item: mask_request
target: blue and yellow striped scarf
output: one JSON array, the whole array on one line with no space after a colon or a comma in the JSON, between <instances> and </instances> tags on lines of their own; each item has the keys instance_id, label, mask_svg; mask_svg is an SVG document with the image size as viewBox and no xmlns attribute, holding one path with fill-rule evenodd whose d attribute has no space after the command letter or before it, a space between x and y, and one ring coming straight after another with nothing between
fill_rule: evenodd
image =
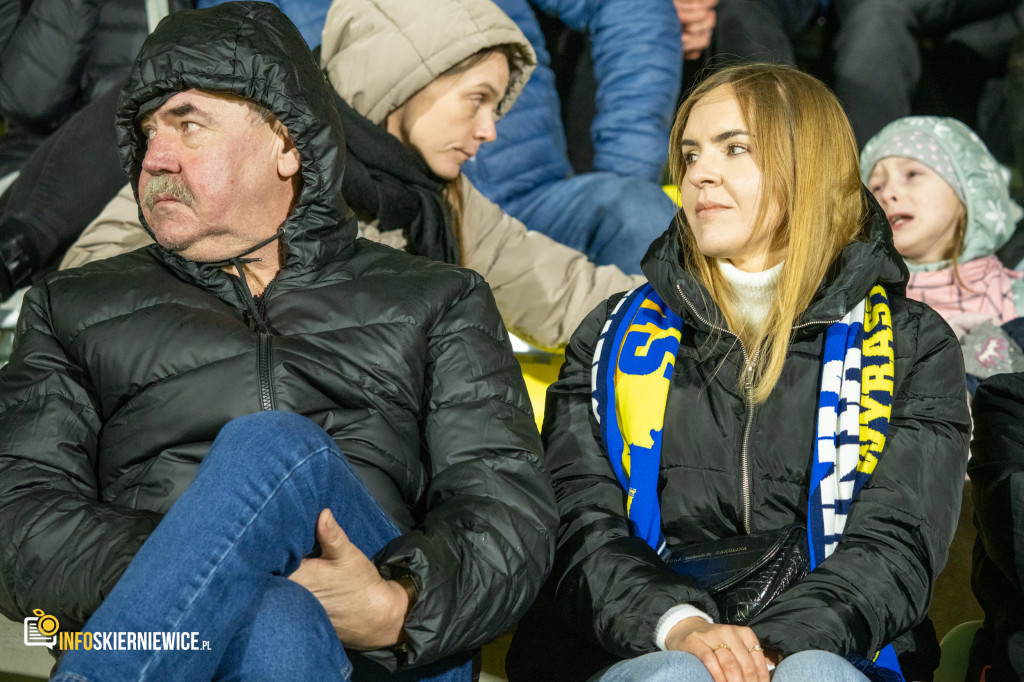
<instances>
[{"instance_id":1,"label":"blue and yellow striped scarf","mask_svg":"<svg viewBox=\"0 0 1024 682\"><path fill-rule=\"evenodd\" d=\"M808 509L808 542L811 553L811 571L834 551L843 533L851 505L883 455L893 400L894 354L890 313L884 288L876 284L865 299L839 321L830 325L826 334ZM633 532L660 553L665 549L659 500L657 495L665 408L682 331L682 319L669 308L649 283L627 293L613 310L600 335L592 366L593 409L611 465L627 494L627 514ZM900 670L891 644L881 651L874 662L890 671Z\"/></svg>"}]
</instances>

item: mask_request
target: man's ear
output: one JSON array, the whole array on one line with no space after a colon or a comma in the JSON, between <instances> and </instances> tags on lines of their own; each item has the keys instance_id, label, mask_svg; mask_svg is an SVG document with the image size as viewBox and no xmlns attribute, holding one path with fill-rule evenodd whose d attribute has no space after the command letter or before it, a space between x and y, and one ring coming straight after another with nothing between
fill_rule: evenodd
<instances>
[{"instance_id":1,"label":"man's ear","mask_svg":"<svg viewBox=\"0 0 1024 682\"><path fill-rule=\"evenodd\" d=\"M301 167L301 161L299 153L287 129L280 121L275 119L271 124L272 129L281 144L277 154L277 168L279 175L282 179L294 178L298 173Z\"/></svg>"},{"instance_id":2,"label":"man's ear","mask_svg":"<svg viewBox=\"0 0 1024 682\"><path fill-rule=\"evenodd\" d=\"M294 143L288 135L285 135L283 139L284 143L278 157L278 173L283 178L290 178L296 176L301 168L301 162L299 153Z\"/></svg>"}]
</instances>

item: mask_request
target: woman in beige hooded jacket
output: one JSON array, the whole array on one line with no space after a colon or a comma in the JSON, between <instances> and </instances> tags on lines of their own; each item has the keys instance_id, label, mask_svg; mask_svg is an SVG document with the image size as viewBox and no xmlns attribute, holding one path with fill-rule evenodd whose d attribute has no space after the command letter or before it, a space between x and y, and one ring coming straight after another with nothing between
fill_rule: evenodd
<instances>
[{"instance_id":1,"label":"woman in beige hooded jacket","mask_svg":"<svg viewBox=\"0 0 1024 682\"><path fill-rule=\"evenodd\" d=\"M338 96L372 124L387 131L420 157L441 183L448 181L441 200L454 230L459 264L477 271L488 281L508 329L530 342L548 348L562 346L587 312L611 294L631 288L643 280L611 266L596 266L582 254L524 226L481 195L461 173L461 164L472 158L479 144L494 139L494 122L513 103L536 63L531 46L513 22L488 0L439 0L429 3L394 0L336 0L328 13L323 34L321 64ZM138 208L129 188L125 188L89 227L66 255L61 268L76 266L144 246L152 241L138 221ZM346 197L356 208L361 236L411 251L408 230L383 228L374 211L361 211L346 189ZM386 199L384 192L362 204Z\"/></svg>"}]
</instances>

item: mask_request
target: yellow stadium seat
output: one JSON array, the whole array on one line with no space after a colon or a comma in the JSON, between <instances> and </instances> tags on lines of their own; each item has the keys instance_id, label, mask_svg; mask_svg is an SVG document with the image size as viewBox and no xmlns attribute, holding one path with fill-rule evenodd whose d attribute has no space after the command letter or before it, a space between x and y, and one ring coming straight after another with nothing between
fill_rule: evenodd
<instances>
[{"instance_id":1,"label":"yellow stadium seat","mask_svg":"<svg viewBox=\"0 0 1024 682\"><path fill-rule=\"evenodd\" d=\"M547 387L557 379L559 370L564 360L564 352L551 353L539 352L516 353L521 368L539 429L543 419Z\"/></svg>"},{"instance_id":2,"label":"yellow stadium seat","mask_svg":"<svg viewBox=\"0 0 1024 682\"><path fill-rule=\"evenodd\" d=\"M663 190L676 205L677 206L681 206L681 193L676 185L663 185Z\"/></svg>"}]
</instances>

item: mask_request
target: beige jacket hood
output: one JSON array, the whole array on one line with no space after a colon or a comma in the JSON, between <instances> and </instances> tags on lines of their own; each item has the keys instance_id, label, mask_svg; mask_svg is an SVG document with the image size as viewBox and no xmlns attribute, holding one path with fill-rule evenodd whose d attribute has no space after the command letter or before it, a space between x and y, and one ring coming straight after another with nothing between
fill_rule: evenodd
<instances>
[{"instance_id":1,"label":"beige jacket hood","mask_svg":"<svg viewBox=\"0 0 1024 682\"><path fill-rule=\"evenodd\" d=\"M327 72L332 87L354 109L379 126L389 114L450 68L483 49L502 44L516 45L518 57L513 58L509 87L497 110L498 118L512 105L535 67L536 57L530 44L515 23L489 0L334 0L328 12L322 37L321 65Z\"/></svg>"}]
</instances>

